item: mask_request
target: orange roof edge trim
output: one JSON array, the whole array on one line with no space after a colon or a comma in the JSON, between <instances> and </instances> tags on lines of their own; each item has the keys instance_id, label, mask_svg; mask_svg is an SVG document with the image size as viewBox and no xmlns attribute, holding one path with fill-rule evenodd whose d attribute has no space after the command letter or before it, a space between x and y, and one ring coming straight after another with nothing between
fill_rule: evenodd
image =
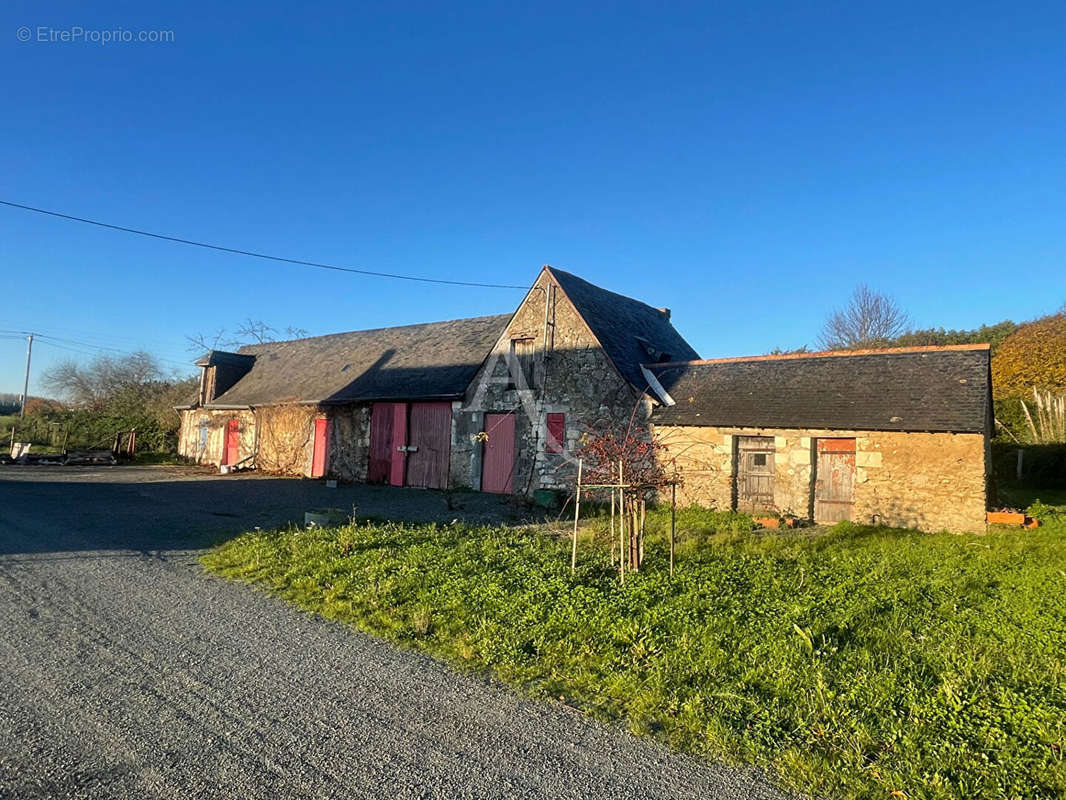
<instances>
[{"instance_id":1,"label":"orange roof edge trim","mask_svg":"<svg viewBox=\"0 0 1066 800\"><path fill-rule=\"evenodd\" d=\"M935 345L855 350L836 350L813 352L746 356L659 363L646 366L654 368L672 366L715 364L752 361L787 360L810 358L820 358L909 353L977 350L990 350L990 343L951 345L939 346Z\"/></svg>"}]
</instances>

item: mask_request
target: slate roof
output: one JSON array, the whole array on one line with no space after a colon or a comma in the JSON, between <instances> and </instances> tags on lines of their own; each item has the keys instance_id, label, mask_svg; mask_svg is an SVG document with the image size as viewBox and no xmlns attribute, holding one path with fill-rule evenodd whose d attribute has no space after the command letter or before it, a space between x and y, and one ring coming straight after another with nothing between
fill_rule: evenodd
<instances>
[{"instance_id":1,"label":"slate roof","mask_svg":"<svg viewBox=\"0 0 1066 800\"><path fill-rule=\"evenodd\" d=\"M988 426L991 396L989 345L910 348L716 360L648 366L677 404L655 409L653 423L678 425L859 430L955 432L985 432Z\"/></svg>"},{"instance_id":2,"label":"slate roof","mask_svg":"<svg viewBox=\"0 0 1066 800\"><path fill-rule=\"evenodd\" d=\"M448 399L460 397L509 321L510 315L499 315L360 331L240 347L238 354L256 357L251 370L227 391L207 407L241 407L289 403L333 404L382 400Z\"/></svg>"},{"instance_id":3,"label":"slate roof","mask_svg":"<svg viewBox=\"0 0 1066 800\"><path fill-rule=\"evenodd\" d=\"M659 360L659 353L664 360L686 361L700 357L671 324L668 313L631 298L601 288L565 271L552 267L547 267L588 325L620 373L639 390L644 390L648 384L641 370L641 364Z\"/></svg>"},{"instance_id":4,"label":"slate roof","mask_svg":"<svg viewBox=\"0 0 1066 800\"><path fill-rule=\"evenodd\" d=\"M194 363L199 367L210 366L225 365L249 368L254 361L254 356L216 350L211 350Z\"/></svg>"}]
</instances>

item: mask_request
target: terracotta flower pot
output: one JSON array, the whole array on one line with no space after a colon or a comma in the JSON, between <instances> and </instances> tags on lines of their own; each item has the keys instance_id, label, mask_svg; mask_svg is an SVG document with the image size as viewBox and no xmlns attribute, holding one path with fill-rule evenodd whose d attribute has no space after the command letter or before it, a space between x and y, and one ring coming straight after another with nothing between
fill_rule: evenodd
<instances>
[{"instance_id":1,"label":"terracotta flower pot","mask_svg":"<svg viewBox=\"0 0 1066 800\"><path fill-rule=\"evenodd\" d=\"M986 513L986 520L988 524L1021 525L1025 524L1026 520L1026 516L1023 512L1001 511L991 511Z\"/></svg>"}]
</instances>

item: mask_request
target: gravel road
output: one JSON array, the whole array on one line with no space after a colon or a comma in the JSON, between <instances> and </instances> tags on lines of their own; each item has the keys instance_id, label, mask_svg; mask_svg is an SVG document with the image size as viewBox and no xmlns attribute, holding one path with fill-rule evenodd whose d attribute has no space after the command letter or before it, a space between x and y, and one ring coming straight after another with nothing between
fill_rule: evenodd
<instances>
[{"instance_id":1,"label":"gravel road","mask_svg":"<svg viewBox=\"0 0 1066 800\"><path fill-rule=\"evenodd\" d=\"M453 672L434 661L304 614L260 592L204 575L195 558L208 542L253 524L267 525L298 517L304 508L350 501L415 519L449 513L431 493L365 488L332 491L311 482L251 477L220 478L164 468L0 468L0 798L604 798L783 798L756 773L702 763L588 719L564 706L524 701L500 685ZM493 498L470 501L506 515Z\"/></svg>"}]
</instances>

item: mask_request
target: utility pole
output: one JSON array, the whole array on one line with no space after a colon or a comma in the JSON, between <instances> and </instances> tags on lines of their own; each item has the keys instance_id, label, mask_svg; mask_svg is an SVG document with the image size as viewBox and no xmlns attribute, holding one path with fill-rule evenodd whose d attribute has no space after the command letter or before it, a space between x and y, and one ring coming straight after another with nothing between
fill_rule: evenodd
<instances>
[{"instance_id":1,"label":"utility pole","mask_svg":"<svg viewBox=\"0 0 1066 800\"><path fill-rule=\"evenodd\" d=\"M28 385L29 381L33 339L34 337L33 333L29 333L28 338L24 387L22 402L20 412L20 419L23 419L25 415L26 405L28 398Z\"/></svg>"}]
</instances>

